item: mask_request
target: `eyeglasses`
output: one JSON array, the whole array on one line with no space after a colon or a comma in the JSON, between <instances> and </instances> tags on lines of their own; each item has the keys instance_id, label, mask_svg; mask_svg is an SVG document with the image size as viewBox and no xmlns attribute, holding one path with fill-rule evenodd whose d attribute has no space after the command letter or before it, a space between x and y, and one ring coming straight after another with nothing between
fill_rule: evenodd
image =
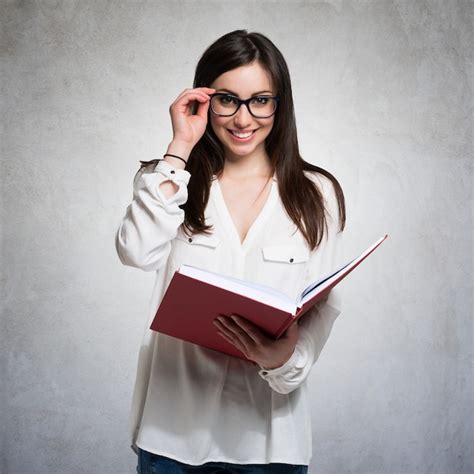
<instances>
[{"instance_id":1,"label":"eyeglasses","mask_svg":"<svg viewBox=\"0 0 474 474\"><path fill-rule=\"evenodd\" d=\"M273 115L276 111L279 100L280 97L264 95L251 97L251 98L244 100L227 93L215 93L210 95L211 99L210 104L211 111L216 115L226 117L234 115L239 109L242 104L246 106L250 114L256 118L267 118Z\"/></svg>"}]
</instances>

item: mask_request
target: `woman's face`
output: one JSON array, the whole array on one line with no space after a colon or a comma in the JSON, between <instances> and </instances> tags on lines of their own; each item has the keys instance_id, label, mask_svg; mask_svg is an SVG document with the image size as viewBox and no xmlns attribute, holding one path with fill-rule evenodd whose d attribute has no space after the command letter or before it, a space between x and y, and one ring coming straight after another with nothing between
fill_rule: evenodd
<instances>
[{"instance_id":1,"label":"woman's face","mask_svg":"<svg viewBox=\"0 0 474 474\"><path fill-rule=\"evenodd\" d=\"M242 104L236 113L229 117L218 116L210 111L210 123L215 133L225 148L227 158L236 159L240 157L255 154L265 155L265 140L271 131L274 123L274 115L268 118L256 118L250 114L246 106ZM219 76L209 87L216 89L216 93L222 92L229 93L244 100L256 95L276 95L269 74L259 63L255 62L229 71ZM245 137L240 138L235 136L235 132ZM246 136L251 132L250 136Z\"/></svg>"}]
</instances>

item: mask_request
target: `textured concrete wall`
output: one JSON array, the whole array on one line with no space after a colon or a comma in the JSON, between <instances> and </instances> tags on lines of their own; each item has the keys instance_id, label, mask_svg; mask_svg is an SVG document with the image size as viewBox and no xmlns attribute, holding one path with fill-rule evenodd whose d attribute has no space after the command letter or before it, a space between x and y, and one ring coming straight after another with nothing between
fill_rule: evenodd
<instances>
[{"instance_id":1,"label":"textured concrete wall","mask_svg":"<svg viewBox=\"0 0 474 474\"><path fill-rule=\"evenodd\" d=\"M2 161L1 165L2 273L2 413L2 473L132 473L136 458L128 446L127 419L139 345L154 275L121 266L115 253L113 235L131 197L131 181L140 159L151 159L163 153L172 136L168 107L181 90L191 86L195 63L205 48L220 35L239 27L267 34L286 55L292 75L302 156L334 172L345 189L348 206L347 252L350 256L387 231L391 239L345 284L345 311L310 379L313 399L314 451L312 474L371 473L473 473L472 362L472 64L472 3L467 1L239 1L15 1L1 1Z\"/></svg>"}]
</instances>

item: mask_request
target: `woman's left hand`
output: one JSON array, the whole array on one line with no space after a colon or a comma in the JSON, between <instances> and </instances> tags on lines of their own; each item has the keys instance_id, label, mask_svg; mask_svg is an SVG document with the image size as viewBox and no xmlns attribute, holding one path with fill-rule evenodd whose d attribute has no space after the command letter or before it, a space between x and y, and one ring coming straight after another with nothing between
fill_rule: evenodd
<instances>
[{"instance_id":1,"label":"woman's left hand","mask_svg":"<svg viewBox=\"0 0 474 474\"><path fill-rule=\"evenodd\" d=\"M261 367L269 370L280 367L290 358L294 351L298 338L298 327L297 323L293 323L279 339L275 340L268 337L255 325L249 321L233 314L231 317L219 316L214 322L220 335L244 354L250 360L255 362Z\"/></svg>"}]
</instances>

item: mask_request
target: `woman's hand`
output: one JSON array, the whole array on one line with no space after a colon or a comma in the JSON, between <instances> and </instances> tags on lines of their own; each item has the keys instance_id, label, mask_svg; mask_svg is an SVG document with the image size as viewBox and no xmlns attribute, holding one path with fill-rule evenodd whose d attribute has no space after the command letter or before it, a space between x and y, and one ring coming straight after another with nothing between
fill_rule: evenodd
<instances>
[{"instance_id":1,"label":"woman's hand","mask_svg":"<svg viewBox=\"0 0 474 474\"><path fill-rule=\"evenodd\" d=\"M290 358L294 351L298 338L298 327L297 323L292 324L284 334L277 340L272 339L267 336L255 325L249 321L233 314L231 317L219 316L214 322L220 335L244 354L250 360L254 361L261 367L267 369L273 369L282 366Z\"/></svg>"},{"instance_id":2,"label":"woman's hand","mask_svg":"<svg viewBox=\"0 0 474 474\"><path fill-rule=\"evenodd\" d=\"M209 94L213 93L216 89L205 87L190 89L185 89L171 105L169 109L171 117L173 130L173 141L184 144L192 149L202 136L205 131L207 123L207 118L210 102ZM196 115L192 115L192 106L195 101L199 104Z\"/></svg>"}]
</instances>

